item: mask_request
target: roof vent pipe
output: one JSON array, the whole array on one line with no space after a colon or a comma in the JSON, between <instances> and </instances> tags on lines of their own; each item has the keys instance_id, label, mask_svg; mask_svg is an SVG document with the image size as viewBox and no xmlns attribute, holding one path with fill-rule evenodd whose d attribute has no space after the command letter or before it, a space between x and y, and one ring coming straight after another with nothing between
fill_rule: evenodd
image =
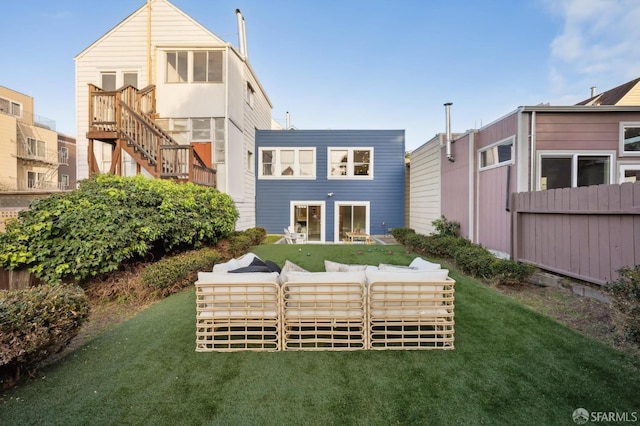
<instances>
[{"instance_id":1,"label":"roof vent pipe","mask_svg":"<svg viewBox=\"0 0 640 426\"><path fill-rule=\"evenodd\" d=\"M286 113L286 130L289 130L291 126L290 125L290 115L288 111Z\"/></svg>"},{"instance_id":2,"label":"roof vent pipe","mask_svg":"<svg viewBox=\"0 0 640 426\"><path fill-rule=\"evenodd\" d=\"M591 89L591 96L592 98L596 96L596 86L593 86L589 89Z\"/></svg>"},{"instance_id":3,"label":"roof vent pipe","mask_svg":"<svg viewBox=\"0 0 640 426\"><path fill-rule=\"evenodd\" d=\"M247 49L246 34L246 30L245 21L240 9L236 9L237 21L238 28L239 46L239 50L241 55L246 59L248 55Z\"/></svg>"},{"instance_id":4,"label":"roof vent pipe","mask_svg":"<svg viewBox=\"0 0 640 426\"><path fill-rule=\"evenodd\" d=\"M444 103L445 108L446 118L446 154L447 158L450 162L454 162L454 156L452 155L451 148L452 139L451 128L451 108L452 102Z\"/></svg>"}]
</instances>

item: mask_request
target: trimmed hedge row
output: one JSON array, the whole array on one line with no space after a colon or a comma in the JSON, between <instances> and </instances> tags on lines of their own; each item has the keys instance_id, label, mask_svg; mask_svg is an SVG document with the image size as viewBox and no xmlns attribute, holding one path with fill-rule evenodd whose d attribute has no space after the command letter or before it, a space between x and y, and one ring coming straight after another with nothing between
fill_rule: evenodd
<instances>
[{"instance_id":1,"label":"trimmed hedge row","mask_svg":"<svg viewBox=\"0 0 640 426\"><path fill-rule=\"evenodd\" d=\"M77 333L79 328L89 315L89 304L83 290L79 286L58 285L34 287L22 290L0 291L0 385L4 389L19 380L23 371L29 372L41 361L66 346Z\"/></svg>"},{"instance_id":2,"label":"trimmed hedge row","mask_svg":"<svg viewBox=\"0 0 640 426\"><path fill-rule=\"evenodd\" d=\"M149 179L142 176L124 177L109 175L98 175L81 182L79 189L67 194L55 194L45 199L34 202L29 210L20 213L19 220L10 222L5 233L0 233L0 245L4 248L0 254L0 266L9 269L26 267L38 277L49 283L73 280L82 281L91 277L118 269L123 261L148 255L161 256L168 252L198 247L204 244L213 244L233 232L239 214L231 198L214 189L190 184L179 184L169 180Z\"/></svg>"},{"instance_id":3,"label":"trimmed hedge row","mask_svg":"<svg viewBox=\"0 0 640 426\"><path fill-rule=\"evenodd\" d=\"M141 275L141 281L145 287L159 291L161 295L166 295L193 284L198 271L211 270L216 262L229 260L217 250L208 247L165 258L147 267ZM228 237L226 242L221 242L229 246L229 256L234 257L245 254L251 246L262 244L266 237L266 230L260 227L256 227L240 232L236 232Z\"/></svg>"},{"instance_id":4,"label":"trimmed hedge row","mask_svg":"<svg viewBox=\"0 0 640 426\"><path fill-rule=\"evenodd\" d=\"M535 267L512 260L498 259L487 250L478 244L474 244L464 238L453 236L458 228L454 222L448 222L444 217L438 221L443 233L426 236L416 233L412 228L395 228L392 233L395 239L402 244L415 251L425 255L442 258L449 258L455 261L456 265L465 273L477 277L493 281L499 284L510 284L523 281L534 271Z\"/></svg>"}]
</instances>

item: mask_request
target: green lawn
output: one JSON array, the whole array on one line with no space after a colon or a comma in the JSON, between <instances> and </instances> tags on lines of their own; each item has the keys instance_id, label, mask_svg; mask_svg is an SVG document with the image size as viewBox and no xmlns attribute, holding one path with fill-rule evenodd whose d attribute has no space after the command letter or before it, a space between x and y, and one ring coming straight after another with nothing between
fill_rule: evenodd
<instances>
[{"instance_id":1,"label":"green lawn","mask_svg":"<svg viewBox=\"0 0 640 426\"><path fill-rule=\"evenodd\" d=\"M344 352L195 353L195 296L193 288L165 299L132 319L94 339L74 353L38 374L37 379L3 394L0 404L0 425L25 424L115 424L193 425L206 424L533 424L574 424L570 416L579 406L591 411L640 412L640 363L596 341L583 336L519 304L484 285L451 270L451 275L456 281L456 349L445 351L366 351ZM322 270L323 258L345 263L387 263L406 264L415 256L396 246L362 246L266 245L254 249L261 258L283 263L287 258L310 270Z\"/></svg>"}]
</instances>

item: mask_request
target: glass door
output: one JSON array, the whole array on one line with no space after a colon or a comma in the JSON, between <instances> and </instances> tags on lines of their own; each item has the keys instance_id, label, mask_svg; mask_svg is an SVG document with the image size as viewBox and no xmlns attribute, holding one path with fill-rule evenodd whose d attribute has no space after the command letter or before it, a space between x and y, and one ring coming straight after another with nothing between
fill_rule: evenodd
<instances>
[{"instance_id":1,"label":"glass door","mask_svg":"<svg viewBox=\"0 0 640 426\"><path fill-rule=\"evenodd\" d=\"M337 207L338 218L337 216L338 229L337 233L338 237L337 241L345 241L347 238L346 232L354 232L367 233L368 227L368 204L339 204Z\"/></svg>"},{"instance_id":2,"label":"glass door","mask_svg":"<svg viewBox=\"0 0 640 426\"><path fill-rule=\"evenodd\" d=\"M324 224L324 216L323 218L324 203L314 203L292 202L292 214L293 218L292 223L295 232L305 233L307 237L307 241L312 242L324 242L324 236L323 232Z\"/></svg>"}]
</instances>

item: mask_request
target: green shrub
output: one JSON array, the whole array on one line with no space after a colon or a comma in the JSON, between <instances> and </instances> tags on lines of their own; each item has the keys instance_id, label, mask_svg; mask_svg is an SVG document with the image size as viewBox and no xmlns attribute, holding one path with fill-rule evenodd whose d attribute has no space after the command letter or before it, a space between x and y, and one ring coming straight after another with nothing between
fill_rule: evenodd
<instances>
[{"instance_id":1,"label":"green shrub","mask_svg":"<svg viewBox=\"0 0 640 426\"><path fill-rule=\"evenodd\" d=\"M231 257L238 257L246 253L252 245L252 239L245 233L240 232L230 236L226 239L229 241L229 249Z\"/></svg>"},{"instance_id":2,"label":"green shrub","mask_svg":"<svg viewBox=\"0 0 640 426\"><path fill-rule=\"evenodd\" d=\"M79 281L118 269L125 260L143 257L150 253L160 256L171 251L198 247L204 244L212 244L233 231L239 214L231 198L217 190L191 184L178 184L169 180L149 179L142 176L124 177L109 175L98 175L81 182L79 189L70 193L53 195L33 203L30 210L20 213L20 220L9 224L5 234L0 234L0 245L4 248L0 254L0 266L10 270L25 266L38 277L50 283L74 279Z\"/></svg>"},{"instance_id":3,"label":"green shrub","mask_svg":"<svg viewBox=\"0 0 640 426\"><path fill-rule=\"evenodd\" d=\"M0 291L0 382L3 388L9 386L19 379L22 373L34 370L39 362L62 349L77 333L79 328L88 316L89 304L83 290L77 286L63 285L49 286L45 285L22 290Z\"/></svg>"},{"instance_id":4,"label":"green shrub","mask_svg":"<svg viewBox=\"0 0 640 426\"><path fill-rule=\"evenodd\" d=\"M498 284L513 284L526 281L529 276L534 272L535 266L511 260L503 259L495 259L492 265L493 279Z\"/></svg>"},{"instance_id":5,"label":"green shrub","mask_svg":"<svg viewBox=\"0 0 640 426\"><path fill-rule=\"evenodd\" d=\"M251 239L251 245L260 245L265 241L267 237L267 233L265 228L259 227L253 227L255 228L250 228L242 232Z\"/></svg>"},{"instance_id":6,"label":"green shrub","mask_svg":"<svg viewBox=\"0 0 640 426\"><path fill-rule=\"evenodd\" d=\"M175 256L166 257L153 264L147 266L141 275L141 282L145 287L160 291L164 293L173 292L193 284L197 272L202 271L212 270L214 264L220 260L220 254L215 250L211 248L203 248L201 249L180 254Z\"/></svg>"},{"instance_id":7,"label":"green shrub","mask_svg":"<svg viewBox=\"0 0 640 426\"><path fill-rule=\"evenodd\" d=\"M408 228L393 228L391 233L394 238L397 241L402 244L404 244L406 240L409 236L416 235L416 233L414 229Z\"/></svg>"},{"instance_id":8,"label":"green shrub","mask_svg":"<svg viewBox=\"0 0 640 426\"><path fill-rule=\"evenodd\" d=\"M611 297L612 303L617 312L616 319L616 323L625 331L627 339L636 343L640 343L640 264L633 267L625 267L618 270L618 279L608 283L608 290Z\"/></svg>"},{"instance_id":9,"label":"green shrub","mask_svg":"<svg viewBox=\"0 0 640 426\"><path fill-rule=\"evenodd\" d=\"M446 219L446 218L443 214L440 219L432 220L432 224L438 233L437 235L443 236L458 237L460 236L460 223L455 221L450 221Z\"/></svg>"},{"instance_id":10,"label":"green shrub","mask_svg":"<svg viewBox=\"0 0 640 426\"><path fill-rule=\"evenodd\" d=\"M454 258L457 265L464 273L477 277L486 278L491 278L493 275L493 270L492 266L496 258L487 250L481 246L476 244L470 244L457 249L454 254Z\"/></svg>"},{"instance_id":11,"label":"green shrub","mask_svg":"<svg viewBox=\"0 0 640 426\"><path fill-rule=\"evenodd\" d=\"M463 238L450 236L431 235L429 236L423 236L422 248L427 254L438 257L454 258L456 252L459 248L469 246L471 243L467 240Z\"/></svg>"}]
</instances>

